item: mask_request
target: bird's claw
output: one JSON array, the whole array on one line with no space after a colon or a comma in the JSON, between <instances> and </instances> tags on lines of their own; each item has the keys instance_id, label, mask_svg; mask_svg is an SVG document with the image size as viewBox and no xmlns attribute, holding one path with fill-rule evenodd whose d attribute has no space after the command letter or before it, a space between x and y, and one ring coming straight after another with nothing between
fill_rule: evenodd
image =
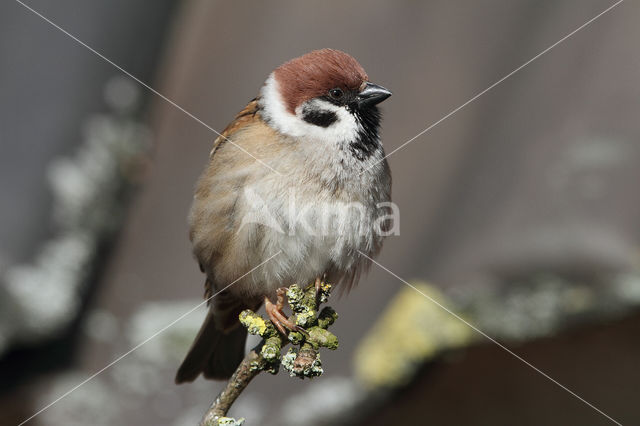
<instances>
[{"instance_id":1,"label":"bird's claw","mask_svg":"<svg viewBox=\"0 0 640 426\"><path fill-rule=\"evenodd\" d=\"M288 335L287 329L290 331L296 331L308 336L308 332L285 315L283 311L284 303L284 296L286 293L287 288L279 288L276 293L277 295L277 300L276 304L271 302L268 297L265 297L265 309L270 319L274 325L284 336Z\"/></svg>"}]
</instances>

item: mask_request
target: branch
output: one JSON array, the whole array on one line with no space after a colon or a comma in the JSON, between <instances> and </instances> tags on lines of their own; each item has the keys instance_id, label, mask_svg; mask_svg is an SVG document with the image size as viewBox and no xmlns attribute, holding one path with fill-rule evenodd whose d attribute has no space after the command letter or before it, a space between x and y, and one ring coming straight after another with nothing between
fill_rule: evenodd
<instances>
[{"instance_id":1,"label":"branch","mask_svg":"<svg viewBox=\"0 0 640 426\"><path fill-rule=\"evenodd\" d=\"M287 289L288 302L293 312L291 319L298 325L304 328L306 332L290 332L287 337L279 333L270 321L250 310L243 311L239 317L241 323L250 334L262 336L262 341L246 355L230 379L225 388L216 398L201 421L200 426L239 425L244 424L244 419L234 419L226 416L231 406L253 379L263 370L277 375L281 364L291 377L310 378L321 375L323 371L319 353L320 346L333 350L338 348L338 338L326 329L339 317L331 307L325 307L318 313L319 305L327 301L331 288L331 284L321 283L318 295L314 283L302 290L296 283ZM280 351L289 343L293 345L283 357Z\"/></svg>"}]
</instances>

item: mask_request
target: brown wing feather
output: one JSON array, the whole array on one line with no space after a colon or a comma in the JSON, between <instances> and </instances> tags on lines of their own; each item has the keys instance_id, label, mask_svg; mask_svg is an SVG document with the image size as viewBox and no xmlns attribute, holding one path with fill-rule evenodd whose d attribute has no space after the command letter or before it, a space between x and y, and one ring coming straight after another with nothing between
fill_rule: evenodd
<instances>
[{"instance_id":1,"label":"brown wing feather","mask_svg":"<svg viewBox=\"0 0 640 426\"><path fill-rule=\"evenodd\" d=\"M226 379L231 375L244 356L244 348L246 337L246 330L238 325L238 315L244 308L258 309L261 302L248 303L244 300L239 300L226 291L219 294L214 293L218 290L215 281L211 275L212 258L199 258L200 271L207 273L204 295L210 310L187 355L178 370L175 381L181 383L194 380L201 372L206 378L219 379ZM257 98L249 102L245 108L237 114L234 120L229 124L215 141L210 155L211 159L216 151L227 142L232 141L233 134L253 122L259 110ZM206 186L199 186L196 192L196 197L207 198ZM193 228L190 237L193 241ZM212 173L211 166L208 170Z\"/></svg>"},{"instance_id":2,"label":"brown wing feather","mask_svg":"<svg viewBox=\"0 0 640 426\"><path fill-rule=\"evenodd\" d=\"M214 145L209 157L212 157L218 148L220 146L225 142L231 139L231 135L254 119L260 108L258 104L258 98L254 98L249 102L245 108L238 113L232 122L227 125L227 126L214 142Z\"/></svg>"}]
</instances>

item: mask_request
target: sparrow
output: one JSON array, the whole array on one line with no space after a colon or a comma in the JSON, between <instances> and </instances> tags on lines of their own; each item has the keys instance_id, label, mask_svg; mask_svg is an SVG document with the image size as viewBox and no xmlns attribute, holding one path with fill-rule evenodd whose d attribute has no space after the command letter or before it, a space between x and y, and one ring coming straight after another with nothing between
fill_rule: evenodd
<instances>
[{"instance_id":1,"label":"sparrow","mask_svg":"<svg viewBox=\"0 0 640 426\"><path fill-rule=\"evenodd\" d=\"M238 316L245 309L257 310L264 303L267 314L281 332L298 329L283 313L283 287L296 283L305 284L324 280L350 289L370 263L360 252L372 258L380 251L388 224L391 195L391 176L379 134L381 115L377 105L391 95L391 91L370 82L362 66L351 56L339 50L321 48L282 64L270 74L259 92L216 139L206 167L197 184L189 218L189 234L200 269L206 276L204 293L210 307L205 320L175 377L176 384L192 381L201 373L209 379L228 379L245 356L246 329L239 324Z\"/></svg>"}]
</instances>

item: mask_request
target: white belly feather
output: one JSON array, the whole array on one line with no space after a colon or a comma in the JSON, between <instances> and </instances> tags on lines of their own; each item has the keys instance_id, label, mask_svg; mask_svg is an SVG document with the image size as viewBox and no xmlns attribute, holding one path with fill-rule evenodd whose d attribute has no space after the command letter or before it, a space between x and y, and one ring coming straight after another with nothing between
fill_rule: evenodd
<instances>
[{"instance_id":1,"label":"white belly feather","mask_svg":"<svg viewBox=\"0 0 640 426\"><path fill-rule=\"evenodd\" d=\"M371 199L357 202L339 199L325 190L318 189L315 193L296 194L295 186L284 192L274 194L273 187L267 186L245 188L243 208L246 214L237 234L240 245L245 247L252 264L257 265L276 253L281 253L253 273L251 281L257 286L256 292L265 292L265 283L271 290L294 283L308 283L330 271L342 277L353 273L363 259L359 252L370 253L381 244L382 237L377 229L379 216L385 213L376 207L378 200Z\"/></svg>"}]
</instances>

